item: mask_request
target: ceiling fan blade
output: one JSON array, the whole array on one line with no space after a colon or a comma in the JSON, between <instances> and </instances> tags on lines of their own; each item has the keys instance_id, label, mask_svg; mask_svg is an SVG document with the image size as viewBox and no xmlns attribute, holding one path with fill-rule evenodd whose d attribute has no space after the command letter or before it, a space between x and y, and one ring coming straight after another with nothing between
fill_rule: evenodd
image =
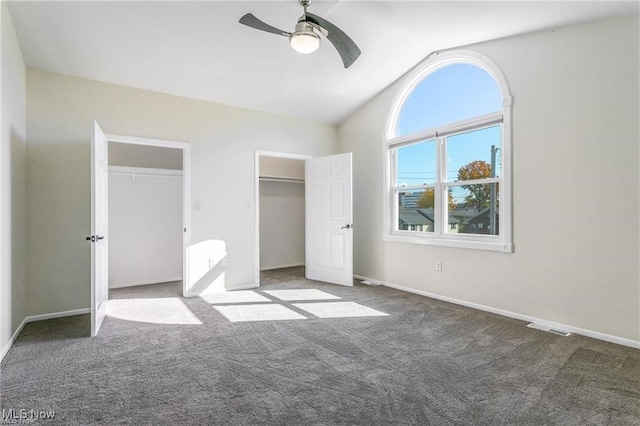
<instances>
[{"instance_id":1,"label":"ceiling fan blade","mask_svg":"<svg viewBox=\"0 0 640 426\"><path fill-rule=\"evenodd\" d=\"M357 59L361 53L360 49L350 37L336 26L328 21L316 15L306 12L306 20L309 22L319 26L324 29L327 33L326 37L334 46L343 60L344 66L345 68L349 68Z\"/></svg>"},{"instance_id":2,"label":"ceiling fan blade","mask_svg":"<svg viewBox=\"0 0 640 426\"><path fill-rule=\"evenodd\" d=\"M257 18L251 13L248 13L240 18L239 23L240 23L249 27L271 33L288 37L291 34L282 30L281 30L269 25Z\"/></svg>"}]
</instances>

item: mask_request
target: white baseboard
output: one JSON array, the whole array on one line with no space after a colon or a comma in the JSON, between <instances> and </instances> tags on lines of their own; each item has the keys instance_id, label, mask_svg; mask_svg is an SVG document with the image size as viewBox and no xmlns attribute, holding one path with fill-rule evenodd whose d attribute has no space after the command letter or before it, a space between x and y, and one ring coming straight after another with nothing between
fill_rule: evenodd
<instances>
[{"instance_id":1,"label":"white baseboard","mask_svg":"<svg viewBox=\"0 0 640 426\"><path fill-rule=\"evenodd\" d=\"M249 283L251 284L247 284L231 288L225 289L228 291L245 290L258 288L260 286L254 283Z\"/></svg>"},{"instance_id":2,"label":"white baseboard","mask_svg":"<svg viewBox=\"0 0 640 426\"><path fill-rule=\"evenodd\" d=\"M173 278L157 280L148 280L140 282L122 283L110 284L108 288L111 289L123 288L137 286L156 284L171 282L180 281L184 279L181 277L176 277L178 278Z\"/></svg>"},{"instance_id":3,"label":"white baseboard","mask_svg":"<svg viewBox=\"0 0 640 426\"><path fill-rule=\"evenodd\" d=\"M354 275L354 279L364 280L368 280L382 285L388 287L407 292L443 301L480 310L528 322L537 323L553 329L558 329L584 336L613 343L638 349L640 349L640 341L637 341L590 330L550 321L543 319L504 310L436 294L386 282L365 277L358 275Z\"/></svg>"},{"instance_id":4,"label":"white baseboard","mask_svg":"<svg viewBox=\"0 0 640 426\"><path fill-rule=\"evenodd\" d=\"M91 313L91 308L82 308L84 309L79 309L60 312L30 316L28 316L25 320L27 323L32 322L51 319L59 318L78 315L87 314Z\"/></svg>"},{"instance_id":5,"label":"white baseboard","mask_svg":"<svg viewBox=\"0 0 640 426\"><path fill-rule=\"evenodd\" d=\"M261 268L260 271L266 271L270 270L287 268L294 267L305 266L305 263L294 263L296 264L291 264L275 266L270 266Z\"/></svg>"},{"instance_id":6,"label":"white baseboard","mask_svg":"<svg viewBox=\"0 0 640 426\"><path fill-rule=\"evenodd\" d=\"M219 290L217 290L211 293L194 293L187 291L186 295L184 296L187 298L191 298L199 296L202 294L208 294L223 293L229 291L247 290L259 288L258 284L253 283L249 283L251 284L247 284L236 286L231 288L227 288Z\"/></svg>"},{"instance_id":7,"label":"white baseboard","mask_svg":"<svg viewBox=\"0 0 640 426\"><path fill-rule=\"evenodd\" d=\"M2 350L0 354L0 362L2 361L10 349L27 322L27 318L25 318L15 331L10 339Z\"/></svg>"},{"instance_id":8,"label":"white baseboard","mask_svg":"<svg viewBox=\"0 0 640 426\"><path fill-rule=\"evenodd\" d=\"M0 354L0 362L2 361L23 329L27 323L44 320L59 318L70 316L85 314L91 314L91 308L83 308L85 309L80 309L60 312L36 315L32 316L27 316L22 322L16 330L9 341L5 346Z\"/></svg>"}]
</instances>

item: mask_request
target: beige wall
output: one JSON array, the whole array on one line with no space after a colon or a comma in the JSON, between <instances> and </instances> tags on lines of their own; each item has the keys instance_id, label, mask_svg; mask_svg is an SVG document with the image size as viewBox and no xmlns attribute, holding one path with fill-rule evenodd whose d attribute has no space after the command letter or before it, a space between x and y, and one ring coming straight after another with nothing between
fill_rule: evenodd
<instances>
[{"instance_id":1,"label":"beige wall","mask_svg":"<svg viewBox=\"0 0 640 426\"><path fill-rule=\"evenodd\" d=\"M340 149L354 152L355 238L355 273L420 291L640 342L639 219L639 197L638 16L632 16L521 36L464 47L482 54L493 60L506 76L514 97L513 169L514 233L515 253L511 254L395 243L383 243L382 238L382 139L391 103L400 86L397 82L339 126ZM435 261L443 261L443 272L435 272Z\"/></svg>"},{"instance_id":2,"label":"beige wall","mask_svg":"<svg viewBox=\"0 0 640 426\"><path fill-rule=\"evenodd\" d=\"M25 237L26 229L25 212L26 208L25 189L25 110L26 88L24 63L11 18L4 1L0 4L1 24L1 118L0 161L0 291L0 358L8 348L10 339L27 315L27 285L25 261L26 256Z\"/></svg>"},{"instance_id":3,"label":"beige wall","mask_svg":"<svg viewBox=\"0 0 640 426\"><path fill-rule=\"evenodd\" d=\"M260 160L259 171L260 177L290 178L295 179L305 179L305 164L304 160L285 158L277 157L261 156Z\"/></svg>"},{"instance_id":4,"label":"beige wall","mask_svg":"<svg viewBox=\"0 0 640 426\"><path fill-rule=\"evenodd\" d=\"M214 276L204 276L227 288L253 284L255 279L254 168L255 149L315 155L333 154L337 148L337 128L333 126L113 85L32 70L27 71L28 192L29 312L34 315L89 307L90 289L90 249L84 237L90 233L90 192L89 143L93 120L97 120L106 133L190 142L191 146L192 170L192 201L200 201L200 210L191 211L193 249L211 246L205 242L225 243L228 264ZM203 256L197 261L208 263L209 259Z\"/></svg>"},{"instance_id":5,"label":"beige wall","mask_svg":"<svg viewBox=\"0 0 640 426\"><path fill-rule=\"evenodd\" d=\"M164 169L182 170L183 166L182 150L180 149L141 145L109 142L108 153L109 157L108 162L109 165Z\"/></svg>"}]
</instances>

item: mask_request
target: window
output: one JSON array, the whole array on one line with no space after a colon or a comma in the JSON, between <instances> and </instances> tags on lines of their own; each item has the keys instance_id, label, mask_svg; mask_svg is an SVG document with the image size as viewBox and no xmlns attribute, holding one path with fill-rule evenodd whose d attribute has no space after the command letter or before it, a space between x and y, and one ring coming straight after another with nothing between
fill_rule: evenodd
<instances>
[{"instance_id":1,"label":"window","mask_svg":"<svg viewBox=\"0 0 640 426\"><path fill-rule=\"evenodd\" d=\"M475 53L458 51L441 54L428 58L425 64L410 76L395 101L390 115L386 141L386 159L387 193L385 205L385 240L512 252L510 163L511 153L511 96L506 82L497 68L487 59Z\"/></svg>"}]
</instances>

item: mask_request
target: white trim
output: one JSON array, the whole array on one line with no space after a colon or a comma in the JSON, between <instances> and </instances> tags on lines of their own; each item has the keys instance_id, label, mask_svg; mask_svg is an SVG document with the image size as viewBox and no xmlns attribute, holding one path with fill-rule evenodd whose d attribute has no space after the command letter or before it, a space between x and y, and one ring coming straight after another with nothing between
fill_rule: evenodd
<instances>
[{"instance_id":1,"label":"white trim","mask_svg":"<svg viewBox=\"0 0 640 426\"><path fill-rule=\"evenodd\" d=\"M191 145L188 142L167 140L150 138L146 138L130 136L111 134L106 134L109 142L130 144L160 147L182 149L185 145L187 146Z\"/></svg>"},{"instance_id":2,"label":"white trim","mask_svg":"<svg viewBox=\"0 0 640 426\"><path fill-rule=\"evenodd\" d=\"M217 294L224 293L231 291L247 290L259 288L259 285L254 283L248 283L250 284L246 284L232 287L233 288L226 288L223 290L218 291L214 291L213 294ZM199 297L207 294L197 293L189 293L184 297L188 298Z\"/></svg>"},{"instance_id":3,"label":"white trim","mask_svg":"<svg viewBox=\"0 0 640 426\"><path fill-rule=\"evenodd\" d=\"M183 297L188 297L190 293L187 288L190 283L189 270L189 252L188 248L191 244L191 146L188 142L136 137L111 134L106 134L109 143L121 143L169 148L182 149L182 154L183 166L182 170L183 182L183 251L183 284L182 289Z\"/></svg>"},{"instance_id":4,"label":"white trim","mask_svg":"<svg viewBox=\"0 0 640 426\"><path fill-rule=\"evenodd\" d=\"M552 329L557 329L592 338L634 348L640 349L640 341L637 341L582 328L555 322L527 315L521 314L492 307L432 293L383 281L373 279L358 275L354 275L354 278L360 280L368 280L374 283L410 293L415 294L450 303L475 309L527 322L540 324Z\"/></svg>"},{"instance_id":5,"label":"white trim","mask_svg":"<svg viewBox=\"0 0 640 426\"><path fill-rule=\"evenodd\" d=\"M392 102L387 121L385 139L393 139L396 134L396 125L402 106L413 90L422 80L427 75L437 70L446 66L458 63L470 63L484 70L491 75L502 90L503 98L503 105L507 110L513 103L513 98L508 83L506 79L495 63L485 56L475 51L457 49L452 51L440 52L435 52L431 54L420 64L415 67L405 78L401 88Z\"/></svg>"},{"instance_id":6,"label":"white trim","mask_svg":"<svg viewBox=\"0 0 640 426\"><path fill-rule=\"evenodd\" d=\"M256 150L254 157L254 230L255 240L254 255L255 287L260 287L260 232L259 228L260 222L260 177L260 156L268 157L292 159L305 160L312 159L311 155Z\"/></svg>"},{"instance_id":7,"label":"white trim","mask_svg":"<svg viewBox=\"0 0 640 426\"><path fill-rule=\"evenodd\" d=\"M17 338L28 321L27 322L28 317L23 320L5 346L0 354L0 361L1 363L5 356L11 348L13 344Z\"/></svg>"},{"instance_id":8,"label":"white trim","mask_svg":"<svg viewBox=\"0 0 640 426\"><path fill-rule=\"evenodd\" d=\"M466 238L464 239L453 237L460 234L447 233L440 235L426 237L421 235L425 234L407 231L393 231L383 236L383 241L389 242L408 243L446 247L460 248L493 251L508 253L514 253L514 245L509 243L504 243L496 237L488 235L477 234L465 234ZM494 239L497 241L490 241Z\"/></svg>"},{"instance_id":9,"label":"white trim","mask_svg":"<svg viewBox=\"0 0 640 426\"><path fill-rule=\"evenodd\" d=\"M78 315L91 314L91 308L79 309L38 315L28 316L21 323L13 334L11 338L7 343L0 354L0 362L2 361L26 325L28 323L45 320L60 318Z\"/></svg>"},{"instance_id":10,"label":"white trim","mask_svg":"<svg viewBox=\"0 0 640 426\"><path fill-rule=\"evenodd\" d=\"M83 308L79 309L59 312L29 316L25 320L27 323L45 320L60 318L71 316L87 314L91 314L91 308Z\"/></svg>"},{"instance_id":11,"label":"white trim","mask_svg":"<svg viewBox=\"0 0 640 426\"><path fill-rule=\"evenodd\" d=\"M452 247L499 251L510 253L514 251L512 216L513 212L512 199L512 113L513 97L505 77L497 66L488 58L476 52L464 50L454 50L430 55L404 78L404 82L392 102L387 118L386 132L383 138L383 171L384 175L383 196L383 241L390 241ZM401 189L391 179L395 174L394 150L403 146L435 139L440 143L437 151L438 173L444 173L440 166L444 164L442 156L447 156L442 147L443 138L450 135L490 127L499 123L502 127L500 152L502 169L500 177L479 181L479 183L498 181L501 185L498 213L500 220L498 236L494 236L493 241L479 238L470 234L449 234L445 232L446 222L441 216L445 212L446 196L439 196L449 187L463 185L447 181L445 176L440 175L440 181L427 187L435 187L436 205L434 209L436 227L433 233L410 236L399 235L396 228L398 212L396 191ZM465 63L475 65L489 74L501 90L503 99L503 107L501 111L487 114L436 128L428 129L414 134L397 137L396 127L402 107L415 88L430 74L439 69L457 63Z\"/></svg>"},{"instance_id":12,"label":"white trim","mask_svg":"<svg viewBox=\"0 0 640 426\"><path fill-rule=\"evenodd\" d=\"M478 116L419 132L392 138L387 140L388 147L392 148L396 148L409 145L432 140L444 136L449 136L462 133L466 133L487 128L493 127L503 122L503 110L479 116Z\"/></svg>"},{"instance_id":13,"label":"white trim","mask_svg":"<svg viewBox=\"0 0 640 426\"><path fill-rule=\"evenodd\" d=\"M151 176L172 177L174 176L179 177L183 176L183 170L171 169L147 168L141 167L119 166L108 166L108 170L109 174L133 175L140 176Z\"/></svg>"},{"instance_id":14,"label":"white trim","mask_svg":"<svg viewBox=\"0 0 640 426\"><path fill-rule=\"evenodd\" d=\"M113 286L109 286L109 290L115 289L132 287L159 284L180 281L182 281L182 277L177 277L173 278L169 278L157 280L137 282L125 283L121 283L113 284Z\"/></svg>"},{"instance_id":15,"label":"white trim","mask_svg":"<svg viewBox=\"0 0 640 426\"><path fill-rule=\"evenodd\" d=\"M305 266L305 263L296 263L294 264L289 264L285 265L273 266L262 268L261 267L261 271L266 271L278 269L289 268L294 267Z\"/></svg>"},{"instance_id":16,"label":"white trim","mask_svg":"<svg viewBox=\"0 0 640 426\"><path fill-rule=\"evenodd\" d=\"M234 286L236 287L226 289L226 291L230 291L243 290L259 288L259 284L253 283L249 283L251 284L246 284L238 286Z\"/></svg>"}]
</instances>

